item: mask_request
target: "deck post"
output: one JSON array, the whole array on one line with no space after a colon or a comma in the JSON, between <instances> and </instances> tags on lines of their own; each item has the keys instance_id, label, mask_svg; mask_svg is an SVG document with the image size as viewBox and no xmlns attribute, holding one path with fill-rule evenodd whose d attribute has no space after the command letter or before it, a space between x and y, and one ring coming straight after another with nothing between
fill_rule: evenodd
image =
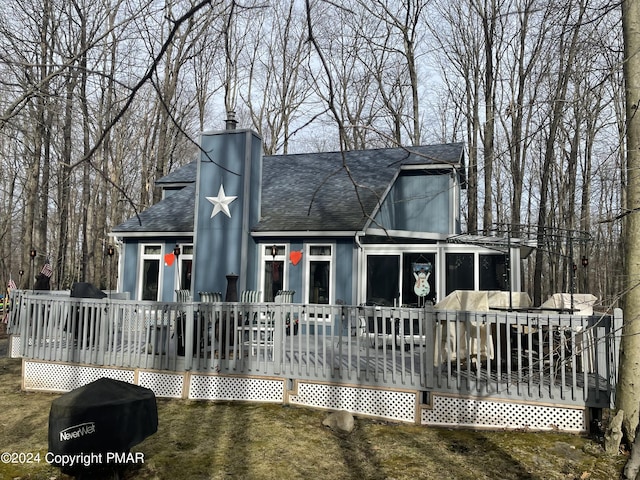
<instances>
[{"instance_id":1,"label":"deck post","mask_svg":"<svg viewBox=\"0 0 640 480\"><path fill-rule=\"evenodd\" d=\"M185 347L184 354L185 370L190 371L193 366L193 360L194 350L192 346L194 345L194 336L196 333L194 329L195 317L194 305L192 301L184 305L185 325L185 332L184 343Z\"/></svg>"},{"instance_id":2,"label":"deck post","mask_svg":"<svg viewBox=\"0 0 640 480\"><path fill-rule=\"evenodd\" d=\"M435 343L436 339L435 332L436 328L435 321L435 315L433 307L425 305L423 310L422 327L422 332L425 337L424 350L424 358L423 362L424 368L424 372L423 383L426 388L433 388L434 386L435 349Z\"/></svg>"}]
</instances>

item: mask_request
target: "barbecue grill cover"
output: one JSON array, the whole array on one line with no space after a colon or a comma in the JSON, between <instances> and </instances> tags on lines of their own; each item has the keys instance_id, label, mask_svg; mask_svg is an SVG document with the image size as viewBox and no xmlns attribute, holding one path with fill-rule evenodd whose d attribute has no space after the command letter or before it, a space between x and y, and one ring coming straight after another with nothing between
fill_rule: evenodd
<instances>
[{"instance_id":1,"label":"barbecue grill cover","mask_svg":"<svg viewBox=\"0 0 640 480\"><path fill-rule=\"evenodd\" d=\"M146 388L120 381L107 378L102 378L68 393L52 401L49 419L49 432L48 437L49 451L57 455L88 453L126 452L132 447L157 431L158 422L156 401L154 393Z\"/></svg>"},{"instance_id":2,"label":"barbecue grill cover","mask_svg":"<svg viewBox=\"0 0 640 480\"><path fill-rule=\"evenodd\" d=\"M75 282L72 286L70 294L70 297L77 298L91 298L98 299L107 297L107 294L94 285L90 283L86 282Z\"/></svg>"}]
</instances>

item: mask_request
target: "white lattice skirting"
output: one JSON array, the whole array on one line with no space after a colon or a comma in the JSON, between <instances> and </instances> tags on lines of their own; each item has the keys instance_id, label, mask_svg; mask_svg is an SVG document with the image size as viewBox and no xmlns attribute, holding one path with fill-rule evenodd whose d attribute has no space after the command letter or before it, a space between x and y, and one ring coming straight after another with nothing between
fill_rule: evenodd
<instances>
[{"instance_id":1,"label":"white lattice skirting","mask_svg":"<svg viewBox=\"0 0 640 480\"><path fill-rule=\"evenodd\" d=\"M573 432L587 432L587 415L585 409L550 405L533 405L484 398L478 399L431 394L431 405L420 405L419 400L420 392L353 385L318 383L295 380L293 392L286 392L287 379L266 377L231 376L208 374L165 372L135 369L108 368L91 366L34 361L23 359L23 388L27 390L67 392L103 377L113 378L149 388L159 397L207 400L247 401L277 403L286 403L329 410L346 410L356 415L434 426L507 429L554 430Z\"/></svg>"},{"instance_id":2,"label":"white lattice skirting","mask_svg":"<svg viewBox=\"0 0 640 480\"><path fill-rule=\"evenodd\" d=\"M133 370L113 369L75 365L40 362L34 362L25 360L23 363L23 386L25 390L38 390L45 391L66 392L82 386L103 377L119 380L131 383L135 383L135 373Z\"/></svg>"},{"instance_id":3,"label":"white lattice skirting","mask_svg":"<svg viewBox=\"0 0 640 480\"><path fill-rule=\"evenodd\" d=\"M92 366L23 360L23 389L33 391L66 392L82 386L102 377L107 377L139 385L151 389L157 397L243 401L270 402L284 403L285 394L285 380L259 377L207 375L127 369L105 368Z\"/></svg>"},{"instance_id":4,"label":"white lattice skirting","mask_svg":"<svg viewBox=\"0 0 640 480\"><path fill-rule=\"evenodd\" d=\"M571 432L587 432L587 417L585 408L570 408L557 406L533 405L485 399L471 399L467 398L432 395L432 406L422 408L421 422L423 425L456 427L518 429L545 430L551 431L556 430Z\"/></svg>"},{"instance_id":5,"label":"white lattice skirting","mask_svg":"<svg viewBox=\"0 0 640 480\"><path fill-rule=\"evenodd\" d=\"M13 358L17 358L21 357L21 355L20 336L12 335L9 338L9 343L10 341L9 347L10 357Z\"/></svg>"},{"instance_id":6,"label":"white lattice skirting","mask_svg":"<svg viewBox=\"0 0 640 480\"><path fill-rule=\"evenodd\" d=\"M296 393L289 396L289 403L298 405L335 410L347 410L357 415L358 414L406 422L415 423L417 403L417 392L391 390L387 389L378 389L355 386L310 383L300 381L296 382Z\"/></svg>"},{"instance_id":7,"label":"white lattice skirting","mask_svg":"<svg viewBox=\"0 0 640 480\"><path fill-rule=\"evenodd\" d=\"M214 400L238 400L275 403L282 403L284 400L284 380L280 379L236 377L213 375L201 375L193 374L191 378L188 396L191 399Z\"/></svg>"}]
</instances>

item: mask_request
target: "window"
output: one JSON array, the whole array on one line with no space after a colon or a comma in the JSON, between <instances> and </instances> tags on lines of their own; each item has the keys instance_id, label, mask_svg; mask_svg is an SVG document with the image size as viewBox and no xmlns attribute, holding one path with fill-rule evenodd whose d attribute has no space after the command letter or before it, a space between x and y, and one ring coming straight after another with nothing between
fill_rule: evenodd
<instances>
[{"instance_id":1,"label":"window","mask_svg":"<svg viewBox=\"0 0 640 480\"><path fill-rule=\"evenodd\" d=\"M193 257L193 245L181 245L181 253L179 257L179 264L177 274L179 280L176 284L176 289L181 289L190 290L191 288L192 269Z\"/></svg>"},{"instance_id":2,"label":"window","mask_svg":"<svg viewBox=\"0 0 640 480\"><path fill-rule=\"evenodd\" d=\"M404 253L402 257L403 265L403 272L402 304L410 306L424 306L427 301L434 302L436 297L435 253Z\"/></svg>"},{"instance_id":3,"label":"window","mask_svg":"<svg viewBox=\"0 0 640 480\"><path fill-rule=\"evenodd\" d=\"M263 253L262 284L263 298L265 302L273 302L278 291L284 290L285 281L285 271L286 245L267 245L263 247Z\"/></svg>"},{"instance_id":4,"label":"window","mask_svg":"<svg viewBox=\"0 0 640 480\"><path fill-rule=\"evenodd\" d=\"M399 295L400 255L367 255L367 282L366 303L371 304L387 306L392 306L397 302Z\"/></svg>"},{"instance_id":5,"label":"window","mask_svg":"<svg viewBox=\"0 0 640 480\"><path fill-rule=\"evenodd\" d=\"M474 290L475 285L474 253L446 253L446 290L445 294L447 295L456 290Z\"/></svg>"},{"instance_id":6,"label":"window","mask_svg":"<svg viewBox=\"0 0 640 480\"><path fill-rule=\"evenodd\" d=\"M480 290L500 290L504 291L509 290L507 262L507 256L503 254L481 254L479 256Z\"/></svg>"},{"instance_id":7,"label":"window","mask_svg":"<svg viewBox=\"0 0 640 480\"><path fill-rule=\"evenodd\" d=\"M141 280L139 293L141 300L159 301L160 272L161 254L162 249L161 245L142 245L141 269L141 273L139 277Z\"/></svg>"},{"instance_id":8,"label":"window","mask_svg":"<svg viewBox=\"0 0 640 480\"><path fill-rule=\"evenodd\" d=\"M385 306L405 305L410 306L422 306L428 301L434 301L436 296L435 253L412 253L398 254L373 254L367 255L367 280L366 303Z\"/></svg>"},{"instance_id":9,"label":"window","mask_svg":"<svg viewBox=\"0 0 640 480\"><path fill-rule=\"evenodd\" d=\"M329 245L310 245L308 251L307 260L307 279L306 283L307 291L307 302L314 304L329 304L332 296L331 288L332 266L332 247Z\"/></svg>"}]
</instances>

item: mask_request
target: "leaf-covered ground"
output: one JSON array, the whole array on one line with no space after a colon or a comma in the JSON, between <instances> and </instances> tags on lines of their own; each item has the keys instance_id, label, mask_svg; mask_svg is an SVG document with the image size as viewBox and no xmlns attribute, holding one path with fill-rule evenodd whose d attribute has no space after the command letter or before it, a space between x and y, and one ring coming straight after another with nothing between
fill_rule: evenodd
<instances>
[{"instance_id":1,"label":"leaf-covered ground","mask_svg":"<svg viewBox=\"0 0 640 480\"><path fill-rule=\"evenodd\" d=\"M618 477L626 459L625 455L607 456L597 439L558 433L500 432L440 429L357 418L355 430L350 435L336 434L321 424L328 412L279 405L244 403L222 403L158 399L159 431L134 448L145 462L127 466L120 473L120 479L310 479L314 480L373 479L545 479L612 479ZM0 452L40 453L40 462L25 464L0 463L0 480L29 479L55 480L69 478L44 461L47 450L47 429L50 404L57 394L25 392L21 390L21 360L6 358L7 338L0 338Z\"/></svg>"}]
</instances>

